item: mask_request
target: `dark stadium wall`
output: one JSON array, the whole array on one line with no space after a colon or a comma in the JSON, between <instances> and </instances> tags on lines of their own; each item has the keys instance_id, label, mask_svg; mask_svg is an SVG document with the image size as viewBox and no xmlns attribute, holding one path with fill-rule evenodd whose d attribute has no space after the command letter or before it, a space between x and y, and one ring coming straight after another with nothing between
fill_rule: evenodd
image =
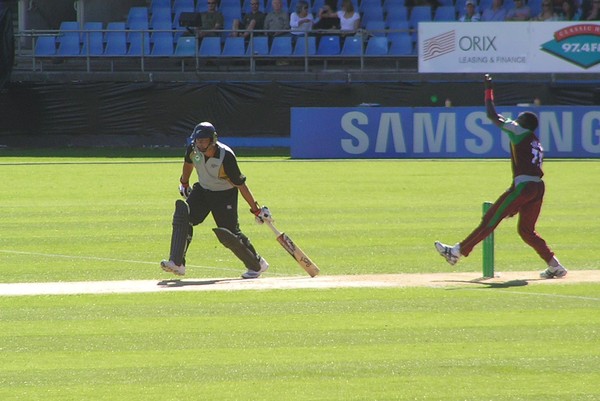
<instances>
[{"instance_id":1,"label":"dark stadium wall","mask_svg":"<svg viewBox=\"0 0 600 401\"><path fill-rule=\"evenodd\" d=\"M134 6L147 6L149 2L142 0L130 0L126 1L118 0L84 0L84 8L83 17L85 21L103 22L105 25L109 22L125 21L126 20L129 9Z\"/></svg>"},{"instance_id":2,"label":"dark stadium wall","mask_svg":"<svg viewBox=\"0 0 600 401\"><path fill-rule=\"evenodd\" d=\"M54 83L10 82L0 94L0 146L29 146L41 138L46 146L179 146L197 122L207 120L214 122L222 136L245 137L290 137L290 107L355 107L363 103L376 104L388 107L443 107L447 97L456 106L483 106L482 84L476 83L330 83L150 83ZM531 102L536 96L546 105L594 105L595 98L593 88L569 86L557 87L539 83L498 83L496 101L499 106Z\"/></svg>"},{"instance_id":3,"label":"dark stadium wall","mask_svg":"<svg viewBox=\"0 0 600 401\"><path fill-rule=\"evenodd\" d=\"M25 15L24 17L25 25L24 29L59 29L61 21L73 21L77 20L76 4L80 4L83 8L83 21L78 22L94 21L107 23L114 21L125 21L129 10L133 6L147 6L146 0L82 0L78 1L70 0L36 0L31 2L31 6L25 10Z\"/></svg>"},{"instance_id":4,"label":"dark stadium wall","mask_svg":"<svg viewBox=\"0 0 600 401\"><path fill-rule=\"evenodd\" d=\"M72 21L76 20L76 13L73 0L64 0L41 1L37 0L29 3L29 6L25 10L25 14L23 18L25 26L20 29L30 30L32 29L39 30L44 30L59 29L61 21Z\"/></svg>"}]
</instances>

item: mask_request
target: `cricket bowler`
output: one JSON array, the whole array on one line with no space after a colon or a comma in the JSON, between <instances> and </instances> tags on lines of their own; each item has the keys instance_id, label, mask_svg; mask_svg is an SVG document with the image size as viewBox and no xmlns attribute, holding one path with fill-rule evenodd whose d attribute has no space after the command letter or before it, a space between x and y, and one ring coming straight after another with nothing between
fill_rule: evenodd
<instances>
[{"instance_id":1,"label":"cricket bowler","mask_svg":"<svg viewBox=\"0 0 600 401\"><path fill-rule=\"evenodd\" d=\"M545 189L542 166L543 162L543 151L540 141L534 132L538 126L538 118L534 113L527 111L520 113L515 120L507 118L496 112L494 101L494 93L491 75L486 74L484 78L484 99L488 118L509 137L513 179L510 187L501 195L484 215L480 224L474 231L461 242L453 246L436 241L435 247L439 254L451 265L455 265L462 256L467 257L476 245L492 233L501 221L505 218L519 214L518 232L523 241L534 249L547 265L547 269L540 273L540 277L545 279L560 278L567 276L567 271L561 264L541 236L536 232L535 227L542 206Z\"/></svg>"}]
</instances>

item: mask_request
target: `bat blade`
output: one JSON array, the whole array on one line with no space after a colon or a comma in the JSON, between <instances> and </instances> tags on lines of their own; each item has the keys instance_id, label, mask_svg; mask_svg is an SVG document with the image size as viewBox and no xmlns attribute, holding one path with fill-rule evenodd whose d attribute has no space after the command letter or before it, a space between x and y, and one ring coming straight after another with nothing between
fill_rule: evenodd
<instances>
[{"instance_id":1,"label":"bat blade","mask_svg":"<svg viewBox=\"0 0 600 401\"><path fill-rule=\"evenodd\" d=\"M312 278L319 274L320 270L314 262L299 248L289 236L284 233L280 233L277 237L277 240L281 245L296 261Z\"/></svg>"}]
</instances>

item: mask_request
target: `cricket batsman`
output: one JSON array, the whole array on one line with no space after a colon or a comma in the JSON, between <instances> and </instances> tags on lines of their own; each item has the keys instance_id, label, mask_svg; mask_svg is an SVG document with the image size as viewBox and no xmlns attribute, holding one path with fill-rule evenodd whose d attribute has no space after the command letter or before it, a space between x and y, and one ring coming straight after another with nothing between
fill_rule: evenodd
<instances>
[{"instance_id":1,"label":"cricket batsman","mask_svg":"<svg viewBox=\"0 0 600 401\"><path fill-rule=\"evenodd\" d=\"M488 118L506 134L510 140L511 163L513 179L510 187L502 194L485 214L479 226L461 242L451 247L436 240L435 247L439 254L451 265L455 265L462 256L467 257L476 245L492 233L501 221L505 218L519 214L518 232L523 241L534 249L547 265L546 270L540 273L540 277L545 279L560 278L567 276L567 271L560 263L544 240L534 229L542 206L545 189L542 166L543 160L543 150L539 140L534 132L538 126L538 118L534 113L527 111L520 113L515 120L504 117L496 112L494 101L494 93L491 75L486 74L484 78L484 99Z\"/></svg>"},{"instance_id":2,"label":"cricket batsman","mask_svg":"<svg viewBox=\"0 0 600 401\"><path fill-rule=\"evenodd\" d=\"M185 256L193 235L193 227L203 222L211 212L217 227L213 230L219 241L242 261L247 269L241 278L250 279L257 278L268 269L269 265L266 260L257 253L250 241L239 228L238 213L238 193L240 193L249 206L256 219L257 223L262 224L265 220L273 221L268 208L259 206L246 183L246 178L240 171L235 154L228 146L218 141L215 127L209 122L200 122L194 129L190 137L190 142L186 149L180 181L179 190L185 201L180 199L175 202L175 211L173 217L170 255L169 260L164 260L160 263L162 270L181 276L185 274ZM190 177L195 168L199 181L190 187Z\"/></svg>"}]
</instances>

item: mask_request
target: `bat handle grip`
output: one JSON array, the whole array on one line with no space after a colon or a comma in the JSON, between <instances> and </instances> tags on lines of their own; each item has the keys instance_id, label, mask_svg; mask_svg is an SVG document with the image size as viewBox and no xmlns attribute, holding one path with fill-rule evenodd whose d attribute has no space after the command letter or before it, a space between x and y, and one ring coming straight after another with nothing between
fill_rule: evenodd
<instances>
[{"instance_id":1,"label":"bat handle grip","mask_svg":"<svg viewBox=\"0 0 600 401\"><path fill-rule=\"evenodd\" d=\"M267 224L271 230L275 233L276 236L278 236L282 234L270 221L265 221L265 224Z\"/></svg>"}]
</instances>

